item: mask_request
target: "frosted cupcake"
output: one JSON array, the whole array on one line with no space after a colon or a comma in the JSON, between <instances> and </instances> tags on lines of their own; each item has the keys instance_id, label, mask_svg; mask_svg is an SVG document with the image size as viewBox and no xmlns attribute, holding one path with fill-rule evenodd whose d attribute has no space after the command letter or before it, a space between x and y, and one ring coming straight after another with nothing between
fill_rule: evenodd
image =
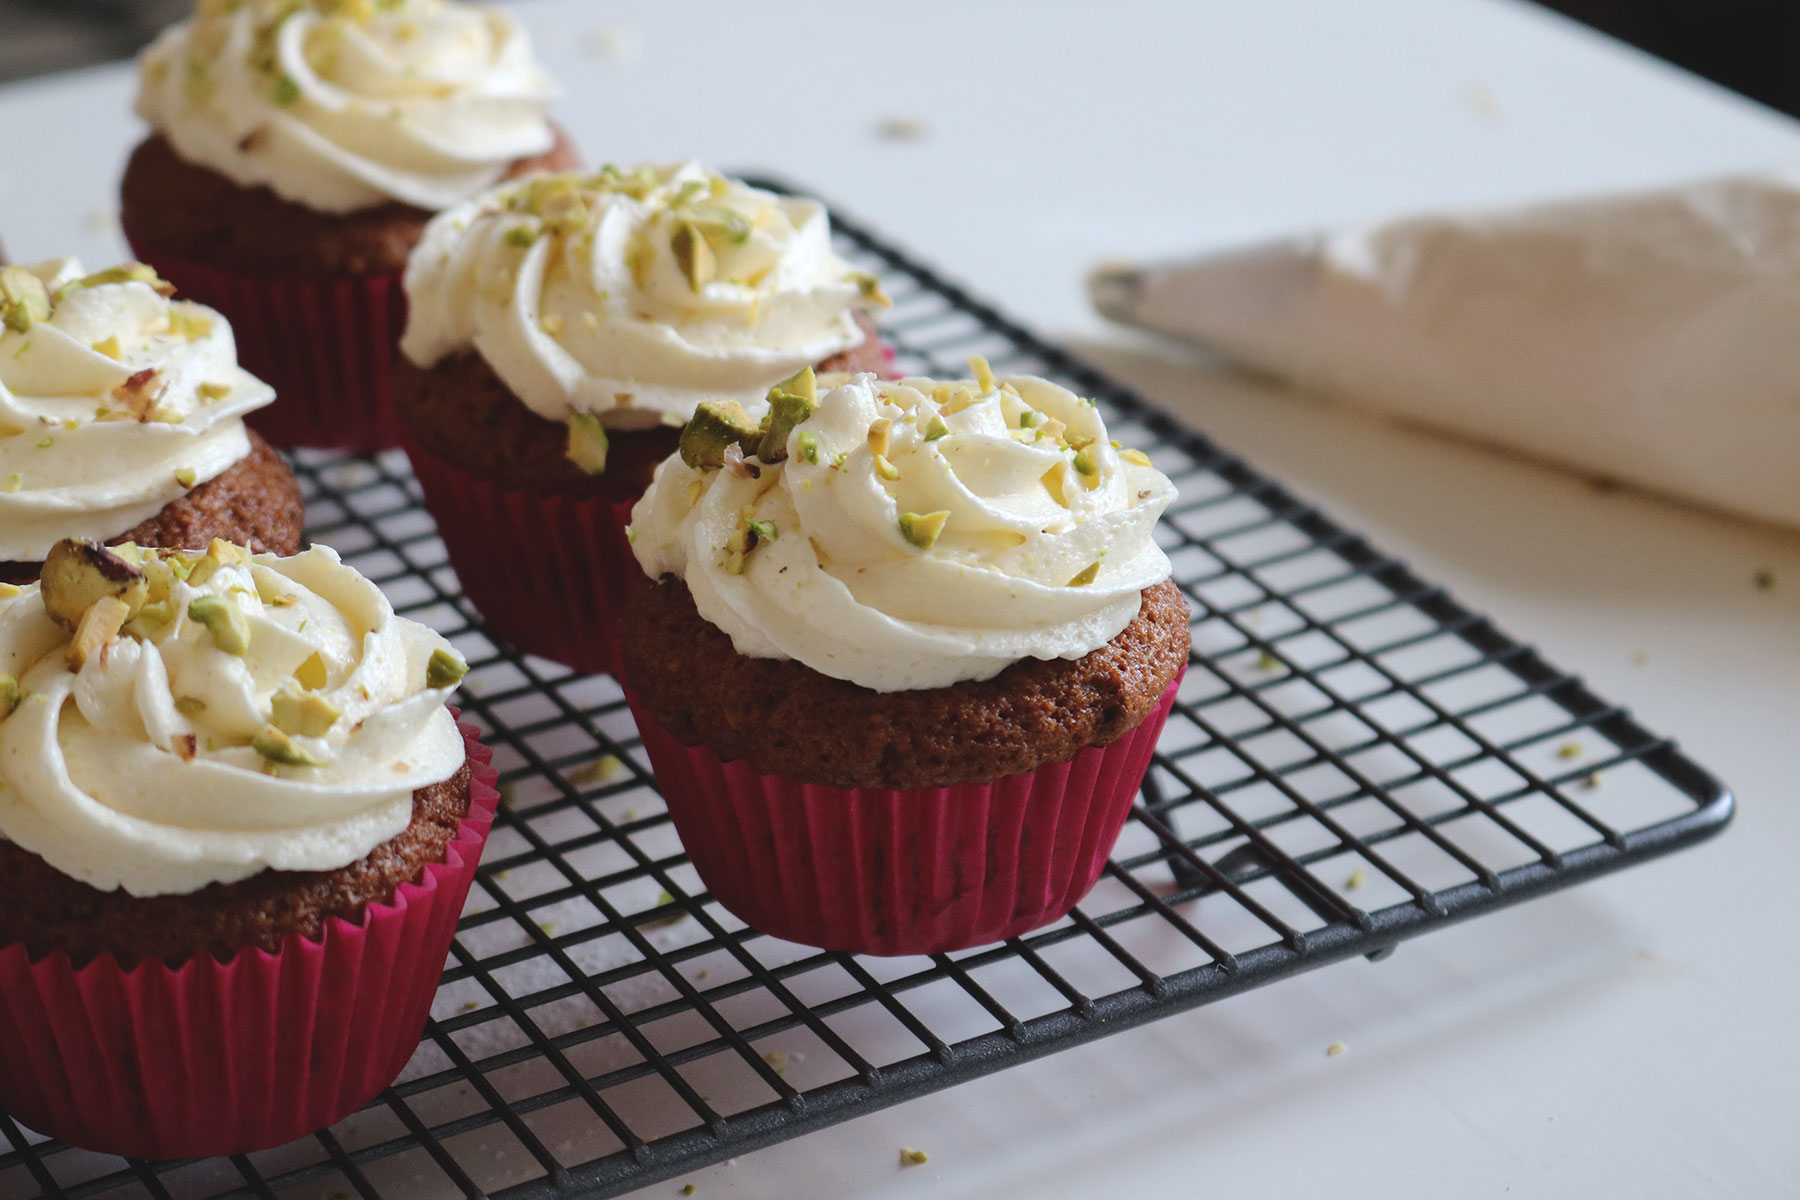
<instances>
[{"instance_id":1,"label":"frosted cupcake","mask_svg":"<svg viewBox=\"0 0 1800 1200\"><path fill-rule=\"evenodd\" d=\"M158 1158L239 1153L285 1142L340 1119L391 1081L415 1049L494 808L486 753L444 705L467 668L440 636L395 615L379 590L323 547L283 559L219 542L192 555L61 542L49 553L42 581L0 601L0 885L9 897L0 920L0 1107L37 1129L96 1150Z\"/></svg>"},{"instance_id":2,"label":"frosted cupcake","mask_svg":"<svg viewBox=\"0 0 1800 1200\"><path fill-rule=\"evenodd\" d=\"M278 387L286 403L262 418L265 431L277 445L308 444L371 450L396 443L387 393L390 360L405 316L399 274L429 218L508 177L575 165L575 153L546 115L556 93L516 19L500 9L438 0L202 0L191 19L166 31L142 56L138 110L153 132L134 152L124 177L122 222L136 252L194 297L217 307L238 324L246 365Z\"/></svg>"},{"instance_id":3,"label":"frosted cupcake","mask_svg":"<svg viewBox=\"0 0 1800 1200\"><path fill-rule=\"evenodd\" d=\"M768 193L690 164L535 178L498 189L441 216L429 226L405 277L412 306L394 391L416 470L464 586L491 626L521 648L589 670L611 670L613 629L624 586L638 573L621 538L625 514L699 402L717 399L759 406L770 386L802 368L875 369L884 363L884 349L864 313L887 302L876 280L851 268L831 251L829 217L817 201Z\"/></svg>"},{"instance_id":4,"label":"frosted cupcake","mask_svg":"<svg viewBox=\"0 0 1800 1200\"><path fill-rule=\"evenodd\" d=\"M0 582L15 584L33 579L50 547L63 538L203 549L215 536L283 554L298 550L303 524L302 494L292 472L266 442L245 427L244 417L271 404L274 390L238 366L232 327L218 312L170 296L172 287L141 263L90 273L70 258L0 269Z\"/></svg>"},{"instance_id":5,"label":"frosted cupcake","mask_svg":"<svg viewBox=\"0 0 1800 1200\"><path fill-rule=\"evenodd\" d=\"M730 405L704 405L632 515L633 548L648 580L630 600L621 635L624 680L660 785L695 867L720 901L756 929L824 948L882 954L937 952L1010 937L1063 916L1095 882L1141 782L1189 655L1188 609L1152 532L1175 490L1140 452L1112 447L1097 409L1056 384L1028 377L995 380L978 359L975 381L881 380L862 374L824 391L806 374L777 388L762 421Z\"/></svg>"}]
</instances>

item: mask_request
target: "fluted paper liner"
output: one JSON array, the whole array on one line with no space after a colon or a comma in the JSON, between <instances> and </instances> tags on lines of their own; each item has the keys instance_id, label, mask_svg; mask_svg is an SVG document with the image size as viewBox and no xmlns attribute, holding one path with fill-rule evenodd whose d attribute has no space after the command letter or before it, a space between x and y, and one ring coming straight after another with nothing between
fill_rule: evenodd
<instances>
[{"instance_id":1,"label":"fluted paper liner","mask_svg":"<svg viewBox=\"0 0 1800 1200\"><path fill-rule=\"evenodd\" d=\"M643 573L624 535L633 505L596 498L584 499L507 489L454 466L409 443L408 452L430 510L467 597L480 612L489 629L519 649L591 673L616 673L618 628L630 587Z\"/></svg>"},{"instance_id":2,"label":"fluted paper liner","mask_svg":"<svg viewBox=\"0 0 1800 1200\"><path fill-rule=\"evenodd\" d=\"M276 389L276 402L250 415L247 421L276 447L309 446L368 453L401 445L401 426L391 404L391 367L406 320L406 300L400 273L351 276L312 280L237 273L172 255L129 236L133 253L176 287L178 297L217 309L231 322L241 366Z\"/></svg>"},{"instance_id":3,"label":"fluted paper liner","mask_svg":"<svg viewBox=\"0 0 1800 1200\"><path fill-rule=\"evenodd\" d=\"M1017 936L1062 918L1093 888L1115 844L1145 775L1179 687L1180 674L1139 726L1110 745L1087 747L1070 760L986 783L912 789L841 789L758 772L742 761L726 762L705 746L686 747L664 731L632 695L632 709L671 817L697 873L720 902L752 928L793 942L834 950L876 955L909 955L953 951Z\"/></svg>"},{"instance_id":4,"label":"fluted paper liner","mask_svg":"<svg viewBox=\"0 0 1800 1200\"><path fill-rule=\"evenodd\" d=\"M84 1148L126 1156L163 1159L235 1154L281 1145L333 1124L374 1098L399 1074L417 1048L496 808L495 772L474 728L460 724L472 769L470 808L442 862L429 866L385 903L367 905L360 922L332 918L317 941L290 934L276 954L249 946L224 962L203 954L175 968L154 960L123 970L110 954L77 969L61 951L33 963L20 943L0 948L0 1109L30 1128Z\"/></svg>"}]
</instances>

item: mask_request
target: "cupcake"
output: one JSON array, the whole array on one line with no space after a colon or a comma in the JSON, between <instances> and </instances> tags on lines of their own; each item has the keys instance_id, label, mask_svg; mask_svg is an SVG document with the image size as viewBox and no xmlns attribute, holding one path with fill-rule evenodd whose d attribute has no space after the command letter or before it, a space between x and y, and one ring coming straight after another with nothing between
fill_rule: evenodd
<instances>
[{"instance_id":1,"label":"cupcake","mask_svg":"<svg viewBox=\"0 0 1800 1200\"><path fill-rule=\"evenodd\" d=\"M122 223L135 252L193 297L223 310L237 326L246 367L274 384L285 402L258 419L272 442L373 450L398 444L388 395L390 359L405 318L400 273L429 218L508 177L576 165L573 148L546 115L556 91L534 58L527 35L511 15L485 6L434 0L203 0L191 19L168 30L143 54L137 110L153 130L132 154L122 184Z\"/></svg>"},{"instance_id":2,"label":"cupcake","mask_svg":"<svg viewBox=\"0 0 1800 1200\"><path fill-rule=\"evenodd\" d=\"M620 639L625 688L671 815L698 873L717 898L753 928L811 946L879 955L941 952L1011 937L1061 917L1094 885L1140 786L1189 657L1189 611L1152 532L1175 489L1140 451L1116 449L1092 404L1041 378L996 379L975 359L976 382L882 381L863 373L818 395L808 379L778 389L760 423L727 405L704 404L633 513L632 544L645 576L628 603Z\"/></svg>"},{"instance_id":3,"label":"cupcake","mask_svg":"<svg viewBox=\"0 0 1800 1200\"><path fill-rule=\"evenodd\" d=\"M410 314L393 388L413 463L463 586L492 628L520 648L589 671L612 670L618 607L637 570L621 535L631 505L702 400L760 406L770 386L804 368L873 370L885 363L885 349L863 313L887 301L874 277L854 271L831 251L828 214L816 200L774 195L689 164L544 177L499 188L432 221L406 273Z\"/></svg>"},{"instance_id":4,"label":"cupcake","mask_svg":"<svg viewBox=\"0 0 1800 1200\"><path fill-rule=\"evenodd\" d=\"M0 600L0 889L0 1012L0 1108L37 1130L93 1150L155 1158L241 1153L283 1143L335 1122L391 1083L416 1047L497 800L485 751L444 706L467 667L440 636L395 614L379 590L322 546L286 559L215 541L205 553L110 551L91 543L62 542L49 554L43 580Z\"/></svg>"},{"instance_id":5,"label":"cupcake","mask_svg":"<svg viewBox=\"0 0 1800 1200\"><path fill-rule=\"evenodd\" d=\"M134 263L91 274L72 258L0 269L0 582L14 584L34 579L49 549L62 538L169 547L204 547L215 537L278 553L294 553L303 533L303 503L298 483L285 463L243 420L272 401L273 390L238 366L231 324L210 308L170 298L171 287L146 266Z\"/></svg>"}]
</instances>

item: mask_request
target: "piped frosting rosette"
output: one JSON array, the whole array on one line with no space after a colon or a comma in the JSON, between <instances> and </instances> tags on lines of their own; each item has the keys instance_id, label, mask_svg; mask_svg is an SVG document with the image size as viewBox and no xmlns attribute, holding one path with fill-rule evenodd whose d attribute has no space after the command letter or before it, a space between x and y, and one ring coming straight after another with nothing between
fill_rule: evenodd
<instances>
[{"instance_id":1,"label":"piped frosting rosette","mask_svg":"<svg viewBox=\"0 0 1800 1200\"><path fill-rule=\"evenodd\" d=\"M728 635L745 656L796 660L822 674L880 691L931 688L992 677L1021 659L1079 659L1116 636L1137 616L1142 590L1170 578L1170 563L1153 538L1153 526L1176 493L1143 453L1114 446L1094 405L1057 385L1032 377L996 379L977 358L975 381L881 380L864 373L826 389L807 372L777 387L761 423L725 406L705 405L632 514L633 551L649 576L676 575L685 581L700 615Z\"/></svg>"},{"instance_id":2,"label":"piped frosting rosette","mask_svg":"<svg viewBox=\"0 0 1800 1200\"><path fill-rule=\"evenodd\" d=\"M44 578L0 602L0 835L97 889L147 896L189 892L270 870L329 871L355 862L408 827L414 790L450 778L465 761L464 741L445 702L467 668L439 635L396 615L380 591L323 546L289 558L260 555L217 541L202 555L59 542L46 562Z\"/></svg>"},{"instance_id":3,"label":"piped frosting rosette","mask_svg":"<svg viewBox=\"0 0 1800 1200\"><path fill-rule=\"evenodd\" d=\"M25 266L0 269L0 561L40 561L60 538L103 540L119 535L248 456L251 446L242 418L273 401L274 391L238 366L232 328L215 310L169 298L170 287L140 263L89 274L72 258Z\"/></svg>"},{"instance_id":4,"label":"piped frosting rosette","mask_svg":"<svg viewBox=\"0 0 1800 1200\"><path fill-rule=\"evenodd\" d=\"M192 18L166 31L142 57L138 112L187 160L213 168L244 187L267 186L286 199L326 213L346 213L393 201L440 211L497 182L514 162L548 151L555 139L546 113L558 93L532 54L528 35L512 15L496 8L438 0L202 0Z\"/></svg>"},{"instance_id":5,"label":"piped frosting rosette","mask_svg":"<svg viewBox=\"0 0 1800 1200\"><path fill-rule=\"evenodd\" d=\"M866 337L853 314L887 303L875 279L846 265L831 249L829 219L821 203L759 190L691 163L538 178L502 187L438 216L428 227L405 277L411 309L402 350L422 368L463 350L477 350L520 401L550 421L591 414L614 430L684 422L702 400L759 401L770 386L801 368L856 346Z\"/></svg>"}]
</instances>

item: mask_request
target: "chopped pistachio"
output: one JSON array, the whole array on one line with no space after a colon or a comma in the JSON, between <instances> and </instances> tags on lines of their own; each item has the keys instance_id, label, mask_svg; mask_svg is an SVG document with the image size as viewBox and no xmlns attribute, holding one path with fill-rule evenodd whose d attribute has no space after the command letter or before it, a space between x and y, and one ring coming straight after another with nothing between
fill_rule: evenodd
<instances>
[{"instance_id":1,"label":"chopped pistachio","mask_svg":"<svg viewBox=\"0 0 1800 1200\"><path fill-rule=\"evenodd\" d=\"M735 400L702 402L682 432L679 445L680 458L689 466L696 468L717 468L723 466L726 447L734 444L755 448L764 431Z\"/></svg>"},{"instance_id":2,"label":"chopped pistachio","mask_svg":"<svg viewBox=\"0 0 1800 1200\"><path fill-rule=\"evenodd\" d=\"M8 599L16 597L21 594L22 590L18 585L2 582L0 582L0 599Z\"/></svg>"},{"instance_id":3,"label":"chopped pistachio","mask_svg":"<svg viewBox=\"0 0 1800 1200\"><path fill-rule=\"evenodd\" d=\"M246 566L251 562L246 548L214 537L205 553L190 565L186 581L196 587L202 586L219 570L231 565Z\"/></svg>"},{"instance_id":4,"label":"chopped pistachio","mask_svg":"<svg viewBox=\"0 0 1800 1200\"><path fill-rule=\"evenodd\" d=\"M996 386L996 379L988 362L984 357L977 355L970 355L967 361L980 389L983 394L993 391Z\"/></svg>"},{"instance_id":5,"label":"chopped pistachio","mask_svg":"<svg viewBox=\"0 0 1800 1200\"><path fill-rule=\"evenodd\" d=\"M453 687L462 682L469 670L467 662L453 651L440 648L433 651L427 665L426 686L435 689Z\"/></svg>"},{"instance_id":6,"label":"chopped pistachio","mask_svg":"<svg viewBox=\"0 0 1800 1200\"><path fill-rule=\"evenodd\" d=\"M616 755L608 754L570 771L570 781L579 785L585 785L605 782L618 776L624 771L624 763Z\"/></svg>"},{"instance_id":7,"label":"chopped pistachio","mask_svg":"<svg viewBox=\"0 0 1800 1200\"><path fill-rule=\"evenodd\" d=\"M536 231L528 225L521 224L513 226L506 231L505 240L510 245L521 248L527 248L534 244L537 236Z\"/></svg>"},{"instance_id":8,"label":"chopped pistachio","mask_svg":"<svg viewBox=\"0 0 1800 1200\"><path fill-rule=\"evenodd\" d=\"M1336 1041L1327 1047L1326 1053L1328 1057L1336 1057L1345 1053L1347 1049L1346 1045L1340 1041Z\"/></svg>"},{"instance_id":9,"label":"chopped pistachio","mask_svg":"<svg viewBox=\"0 0 1800 1200\"><path fill-rule=\"evenodd\" d=\"M286 107L293 104L299 100L301 93L298 83L290 75L282 74L277 81L272 96L275 103L279 106Z\"/></svg>"},{"instance_id":10,"label":"chopped pistachio","mask_svg":"<svg viewBox=\"0 0 1800 1200\"><path fill-rule=\"evenodd\" d=\"M1073 462L1074 468L1083 481L1086 488L1092 488L1098 485L1100 469L1098 456L1092 446L1076 451Z\"/></svg>"},{"instance_id":11,"label":"chopped pistachio","mask_svg":"<svg viewBox=\"0 0 1800 1200\"><path fill-rule=\"evenodd\" d=\"M148 602L131 618L126 627L126 632L133 636L148 638L158 636L174 619L174 609L168 600Z\"/></svg>"},{"instance_id":12,"label":"chopped pistachio","mask_svg":"<svg viewBox=\"0 0 1800 1200\"><path fill-rule=\"evenodd\" d=\"M1135 449L1120 450L1120 457L1125 461L1138 466L1147 467L1153 466L1152 460L1142 451Z\"/></svg>"},{"instance_id":13,"label":"chopped pistachio","mask_svg":"<svg viewBox=\"0 0 1800 1200\"><path fill-rule=\"evenodd\" d=\"M323 660L318 653L313 653L294 671L294 677L304 688L315 691L324 689L328 682L328 672Z\"/></svg>"},{"instance_id":14,"label":"chopped pistachio","mask_svg":"<svg viewBox=\"0 0 1800 1200\"><path fill-rule=\"evenodd\" d=\"M716 276L716 258L704 235L693 221L682 221L671 236L670 245L678 266L688 281L691 290L696 293L701 292Z\"/></svg>"},{"instance_id":15,"label":"chopped pistachio","mask_svg":"<svg viewBox=\"0 0 1800 1200\"><path fill-rule=\"evenodd\" d=\"M1068 586L1072 587L1085 586L1093 583L1096 579L1102 563L1097 559L1068 581Z\"/></svg>"},{"instance_id":16,"label":"chopped pistachio","mask_svg":"<svg viewBox=\"0 0 1800 1200\"><path fill-rule=\"evenodd\" d=\"M934 414L928 424L924 434L924 440L928 442L937 440L949 434L949 427L941 415Z\"/></svg>"},{"instance_id":17,"label":"chopped pistachio","mask_svg":"<svg viewBox=\"0 0 1800 1200\"><path fill-rule=\"evenodd\" d=\"M1582 748L1578 742L1571 741L1564 743L1558 747L1556 753L1559 759L1571 759L1581 756Z\"/></svg>"},{"instance_id":18,"label":"chopped pistachio","mask_svg":"<svg viewBox=\"0 0 1800 1200\"><path fill-rule=\"evenodd\" d=\"M939 510L928 514L900 513L898 520L900 532L907 542L920 549L927 550L934 546L949 519L949 510Z\"/></svg>"},{"instance_id":19,"label":"chopped pistachio","mask_svg":"<svg viewBox=\"0 0 1800 1200\"><path fill-rule=\"evenodd\" d=\"M589 413L575 413L568 418L567 458L589 475L603 474L606 469L609 446L609 440L603 424L597 416Z\"/></svg>"},{"instance_id":20,"label":"chopped pistachio","mask_svg":"<svg viewBox=\"0 0 1800 1200\"><path fill-rule=\"evenodd\" d=\"M890 448L892 419L884 417L872 422L868 434L868 445L874 455L886 455Z\"/></svg>"},{"instance_id":21,"label":"chopped pistachio","mask_svg":"<svg viewBox=\"0 0 1800 1200\"><path fill-rule=\"evenodd\" d=\"M1358 890L1366 884L1366 873L1364 869L1359 867L1352 872L1346 881L1345 890Z\"/></svg>"},{"instance_id":22,"label":"chopped pistachio","mask_svg":"<svg viewBox=\"0 0 1800 1200\"><path fill-rule=\"evenodd\" d=\"M0 493L16 493L21 489L23 480L21 474L17 472L11 472L0 480Z\"/></svg>"},{"instance_id":23,"label":"chopped pistachio","mask_svg":"<svg viewBox=\"0 0 1800 1200\"><path fill-rule=\"evenodd\" d=\"M115 361L123 361L123 351L116 334L99 342L93 343L91 348L96 352Z\"/></svg>"},{"instance_id":24,"label":"chopped pistachio","mask_svg":"<svg viewBox=\"0 0 1800 1200\"><path fill-rule=\"evenodd\" d=\"M800 431L797 440L801 460L810 464L817 464L819 460L819 443L816 434L810 431Z\"/></svg>"},{"instance_id":25,"label":"chopped pistachio","mask_svg":"<svg viewBox=\"0 0 1800 1200\"><path fill-rule=\"evenodd\" d=\"M49 319L52 312L51 299L42 281L30 271L18 266L0 267L0 320L7 328L17 332L26 332L37 322Z\"/></svg>"},{"instance_id":26,"label":"chopped pistachio","mask_svg":"<svg viewBox=\"0 0 1800 1200\"><path fill-rule=\"evenodd\" d=\"M250 642L250 629L246 619L235 603L220 596L207 595L196 598L189 604L187 617L208 629L215 647L228 654L240 657L247 653Z\"/></svg>"},{"instance_id":27,"label":"chopped pistachio","mask_svg":"<svg viewBox=\"0 0 1800 1200\"><path fill-rule=\"evenodd\" d=\"M286 733L318 738L326 735L342 714L317 693L290 688L275 693L271 701L271 725Z\"/></svg>"},{"instance_id":28,"label":"chopped pistachio","mask_svg":"<svg viewBox=\"0 0 1800 1200\"><path fill-rule=\"evenodd\" d=\"M846 279L856 285L862 298L882 308L891 308L893 303L883 288L879 279L872 274L864 272L854 272Z\"/></svg>"},{"instance_id":29,"label":"chopped pistachio","mask_svg":"<svg viewBox=\"0 0 1800 1200\"><path fill-rule=\"evenodd\" d=\"M1019 429L1031 429L1045 421L1045 415L1035 410L1028 409L1020 413L1018 420Z\"/></svg>"},{"instance_id":30,"label":"chopped pistachio","mask_svg":"<svg viewBox=\"0 0 1800 1200\"><path fill-rule=\"evenodd\" d=\"M46 557L41 576L41 595L47 613L66 628L74 629L81 623L86 612L102 597L119 598L125 607L127 620L142 607L148 597L148 586L143 570L119 550L91 542L81 542L65 539L55 544Z\"/></svg>"},{"instance_id":31,"label":"chopped pistachio","mask_svg":"<svg viewBox=\"0 0 1800 1200\"><path fill-rule=\"evenodd\" d=\"M901 474L897 467L883 454L874 454L873 459L874 469L879 477L886 480L895 481L901 479Z\"/></svg>"},{"instance_id":32,"label":"chopped pistachio","mask_svg":"<svg viewBox=\"0 0 1800 1200\"><path fill-rule=\"evenodd\" d=\"M759 519L751 519L746 522L747 528L754 533L759 541L773 541L778 540L778 526L774 521Z\"/></svg>"},{"instance_id":33,"label":"chopped pistachio","mask_svg":"<svg viewBox=\"0 0 1800 1200\"><path fill-rule=\"evenodd\" d=\"M134 261L84 276L60 289L59 295L66 295L77 290L107 285L135 282L145 284L165 297L172 296L175 291L174 285L161 278L153 267L141 262Z\"/></svg>"},{"instance_id":34,"label":"chopped pistachio","mask_svg":"<svg viewBox=\"0 0 1800 1200\"><path fill-rule=\"evenodd\" d=\"M183 716L194 717L206 712L207 707L206 702L194 696L182 696L175 699L175 707Z\"/></svg>"},{"instance_id":35,"label":"chopped pistachio","mask_svg":"<svg viewBox=\"0 0 1800 1200\"><path fill-rule=\"evenodd\" d=\"M922 1165L930 1161L927 1153L921 1150L910 1148L902 1148L901 1153L901 1163L902 1167L909 1166Z\"/></svg>"},{"instance_id":36,"label":"chopped pistachio","mask_svg":"<svg viewBox=\"0 0 1800 1200\"><path fill-rule=\"evenodd\" d=\"M4 721L18 707L21 697L21 689L17 679L13 674L0 673L0 721Z\"/></svg>"},{"instance_id":37,"label":"chopped pistachio","mask_svg":"<svg viewBox=\"0 0 1800 1200\"><path fill-rule=\"evenodd\" d=\"M179 485L185 488L194 488L197 478L196 468L184 467L176 470L175 477Z\"/></svg>"},{"instance_id":38,"label":"chopped pistachio","mask_svg":"<svg viewBox=\"0 0 1800 1200\"><path fill-rule=\"evenodd\" d=\"M67 651L67 661L71 670L79 671L89 658L117 636L130 615L126 602L113 595L99 597L83 614Z\"/></svg>"},{"instance_id":39,"label":"chopped pistachio","mask_svg":"<svg viewBox=\"0 0 1800 1200\"><path fill-rule=\"evenodd\" d=\"M809 366L770 389L768 397L770 407L764 421L764 430L756 452L758 457L766 462L777 462L785 458L787 441L794 428L812 416L817 407L817 384L813 369Z\"/></svg>"},{"instance_id":40,"label":"chopped pistachio","mask_svg":"<svg viewBox=\"0 0 1800 1200\"><path fill-rule=\"evenodd\" d=\"M326 761L317 757L295 743L289 735L271 725L264 728L251 739L252 748L268 762L282 765L315 767L326 765Z\"/></svg>"},{"instance_id":41,"label":"chopped pistachio","mask_svg":"<svg viewBox=\"0 0 1800 1200\"><path fill-rule=\"evenodd\" d=\"M158 383L158 373L156 369L147 367L134 373L124 382L113 389L111 396L122 408L127 409L139 423L149 423L162 390Z\"/></svg>"}]
</instances>

